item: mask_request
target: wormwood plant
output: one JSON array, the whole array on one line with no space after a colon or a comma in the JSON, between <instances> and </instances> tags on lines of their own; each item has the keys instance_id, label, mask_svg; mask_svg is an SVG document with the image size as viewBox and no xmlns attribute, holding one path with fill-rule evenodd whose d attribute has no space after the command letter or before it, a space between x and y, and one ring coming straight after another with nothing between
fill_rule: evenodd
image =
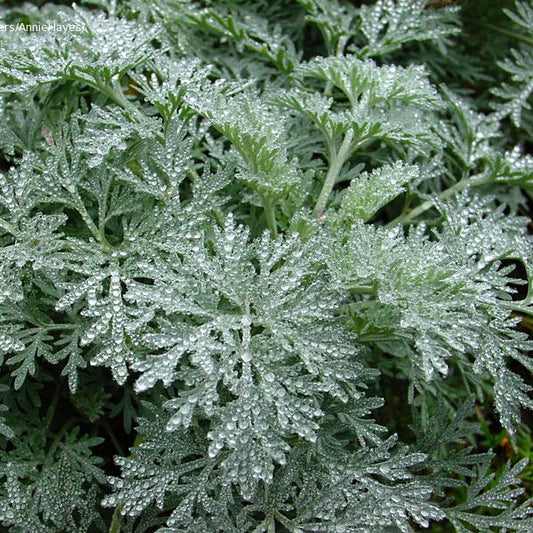
<instances>
[{"instance_id":1,"label":"wormwood plant","mask_svg":"<svg viewBox=\"0 0 533 533\"><path fill-rule=\"evenodd\" d=\"M532 477L523 408L530 408L532 268L526 216L532 200L533 7L525 0L514 3L407 0L348 1L334 0L88 0L81 5L0 2L0 522L6 532L128 532L269 533L457 531L504 532L533 530L529 495Z\"/></svg>"}]
</instances>

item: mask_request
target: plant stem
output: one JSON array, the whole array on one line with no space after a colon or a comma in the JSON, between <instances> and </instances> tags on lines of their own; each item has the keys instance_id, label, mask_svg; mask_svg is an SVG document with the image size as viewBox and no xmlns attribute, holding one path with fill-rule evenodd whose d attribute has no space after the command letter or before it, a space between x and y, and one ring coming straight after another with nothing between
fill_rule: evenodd
<instances>
[{"instance_id":1,"label":"plant stem","mask_svg":"<svg viewBox=\"0 0 533 533\"><path fill-rule=\"evenodd\" d=\"M125 454L124 450L117 438L113 432L107 421L102 421L102 426L109 436L113 445L120 456L124 456Z\"/></svg>"},{"instance_id":2,"label":"plant stem","mask_svg":"<svg viewBox=\"0 0 533 533\"><path fill-rule=\"evenodd\" d=\"M63 330L76 329L80 326L77 324L70 324L62 323L64 324L43 325L42 328L46 329L46 330L50 331Z\"/></svg>"},{"instance_id":3,"label":"plant stem","mask_svg":"<svg viewBox=\"0 0 533 533\"><path fill-rule=\"evenodd\" d=\"M477 21L474 21L474 24L485 28L493 30L501 34L512 38L516 40L524 42L530 45L533 45L533 39L521 34L489 23Z\"/></svg>"},{"instance_id":4,"label":"plant stem","mask_svg":"<svg viewBox=\"0 0 533 533\"><path fill-rule=\"evenodd\" d=\"M333 147L330 151L330 165L320 194L314 210L314 214L316 218L320 218L324 211L328 199L338 178L343 166L349 157L353 148L352 144L353 140L353 130L348 130L337 153Z\"/></svg>"},{"instance_id":5,"label":"plant stem","mask_svg":"<svg viewBox=\"0 0 533 533\"><path fill-rule=\"evenodd\" d=\"M52 421L56 411L60 396L61 391L62 381L58 379L56 385L52 399L44 420L47 427L49 427Z\"/></svg>"},{"instance_id":6,"label":"plant stem","mask_svg":"<svg viewBox=\"0 0 533 533\"><path fill-rule=\"evenodd\" d=\"M277 238L278 234L277 225L275 214L275 204L269 201L263 201L265 215L270 232L272 238Z\"/></svg>"},{"instance_id":7,"label":"plant stem","mask_svg":"<svg viewBox=\"0 0 533 533\"><path fill-rule=\"evenodd\" d=\"M121 107L126 110L132 110L133 104L129 101L125 97L121 90L120 91L116 90L116 86L113 88L105 84L97 86L100 90Z\"/></svg>"},{"instance_id":8,"label":"plant stem","mask_svg":"<svg viewBox=\"0 0 533 533\"><path fill-rule=\"evenodd\" d=\"M112 521L109 528L108 533L120 533L121 523L121 513L120 513L122 506L117 506L113 514Z\"/></svg>"},{"instance_id":9,"label":"plant stem","mask_svg":"<svg viewBox=\"0 0 533 533\"><path fill-rule=\"evenodd\" d=\"M501 301L500 304L501 306L516 312L531 316L533 316L533 309L528 306L528 300L523 300L519 301Z\"/></svg>"},{"instance_id":10,"label":"plant stem","mask_svg":"<svg viewBox=\"0 0 533 533\"><path fill-rule=\"evenodd\" d=\"M111 86L99 78L96 83L89 83L90 86L106 95L112 100L126 111L131 112L132 115L139 115L140 113L139 109L123 95L122 89L118 80ZM165 137L159 133L156 133L156 137L163 145L165 142Z\"/></svg>"},{"instance_id":11,"label":"plant stem","mask_svg":"<svg viewBox=\"0 0 533 533\"><path fill-rule=\"evenodd\" d=\"M372 285L355 285L348 287L348 288L351 294L361 294L374 295L378 292L376 286Z\"/></svg>"},{"instance_id":12,"label":"plant stem","mask_svg":"<svg viewBox=\"0 0 533 533\"><path fill-rule=\"evenodd\" d=\"M75 205L77 210L86 224L95 239L101 244L103 249L107 252L113 251L113 247L110 244L105 237L104 233L100 231L87 211L79 195L76 198L76 203Z\"/></svg>"},{"instance_id":13,"label":"plant stem","mask_svg":"<svg viewBox=\"0 0 533 533\"><path fill-rule=\"evenodd\" d=\"M297 525L292 522L293 521L289 519L279 512L279 511L275 510L274 513L275 518L284 526L290 531L295 531L298 529Z\"/></svg>"},{"instance_id":14,"label":"plant stem","mask_svg":"<svg viewBox=\"0 0 533 533\"><path fill-rule=\"evenodd\" d=\"M224 215L220 208L213 208L212 212L214 216L215 220L220 228L224 228L225 224ZM194 168L188 171L188 175L192 183L196 182L200 178Z\"/></svg>"},{"instance_id":15,"label":"plant stem","mask_svg":"<svg viewBox=\"0 0 533 533\"><path fill-rule=\"evenodd\" d=\"M387 228L397 226L395 225L408 223L435 205L435 199L429 199L424 202L410 211L399 216L386 225ZM441 200L445 199L451 196L455 193L472 186L480 185L487 182L485 176L474 176L474 177L462 179L449 188L441 192L437 197Z\"/></svg>"},{"instance_id":16,"label":"plant stem","mask_svg":"<svg viewBox=\"0 0 533 533\"><path fill-rule=\"evenodd\" d=\"M392 341L396 341L405 340L400 336L392 334L387 334L383 333L383 334L376 333L374 334L364 334L357 337L357 342L370 343Z\"/></svg>"},{"instance_id":17,"label":"plant stem","mask_svg":"<svg viewBox=\"0 0 533 533\"><path fill-rule=\"evenodd\" d=\"M218 208L214 208L216 209L213 209L213 214L215 218L215 220L220 228L224 228L225 224L224 216L222 211Z\"/></svg>"},{"instance_id":18,"label":"plant stem","mask_svg":"<svg viewBox=\"0 0 533 533\"><path fill-rule=\"evenodd\" d=\"M72 418L67 420L60 429L55 436L47 454L45 461L47 463L53 458L53 454L59 445L61 440L70 429L75 426L75 424L81 421L77 418Z\"/></svg>"},{"instance_id":19,"label":"plant stem","mask_svg":"<svg viewBox=\"0 0 533 533\"><path fill-rule=\"evenodd\" d=\"M11 224L5 221L1 220L0 221L0 228L2 228L11 234L16 237L17 235L17 231L15 227Z\"/></svg>"}]
</instances>

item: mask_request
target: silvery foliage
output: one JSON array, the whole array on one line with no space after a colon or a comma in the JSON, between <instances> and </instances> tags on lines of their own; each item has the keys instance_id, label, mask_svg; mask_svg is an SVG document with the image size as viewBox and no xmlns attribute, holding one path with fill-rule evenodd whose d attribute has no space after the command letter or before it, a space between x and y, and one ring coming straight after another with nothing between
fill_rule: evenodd
<instances>
[{"instance_id":1,"label":"silvery foliage","mask_svg":"<svg viewBox=\"0 0 533 533\"><path fill-rule=\"evenodd\" d=\"M426 9L427 2L423 0L379 0L372 4L364 4L358 9L348 3L332 0L326 2L318 0L297 0L308 12L307 18L319 27L328 49L329 55L339 55L347 49L358 57L365 58L380 56L397 50L407 43L429 41L444 45L448 37L460 31L457 26L456 9L452 8L440 13Z\"/></svg>"},{"instance_id":2,"label":"silvery foliage","mask_svg":"<svg viewBox=\"0 0 533 533\"><path fill-rule=\"evenodd\" d=\"M515 267L500 267L503 259L517 259L529 266L530 247L519 218L509 219L503 214L503 206L497 207L488 199L462 198L455 203L443 204L440 208L447 221L445 228L428 236L421 227L405 237L398 228L375 228L358 222L352 226L335 253L331 257L339 284L361 294L359 303L351 306L361 337L382 339L386 351L400 357L408 356L412 365L419 368L426 380L433 380L437 374L448 375L449 363L460 356L462 372L465 364L475 373L492 375L495 383L495 401L503 425L511 431L520 418L520 406L533 407L528 395L529 387L520 376L509 370L508 361L515 359L531 366L523 354L532 348L526 334L515 331L519 320L512 316L513 304L511 297L514 281L508 277Z\"/></svg>"},{"instance_id":3,"label":"silvery foliage","mask_svg":"<svg viewBox=\"0 0 533 533\"><path fill-rule=\"evenodd\" d=\"M155 27L146 32L134 22L116 18L107 18L102 14L76 8L72 12L52 11L53 17L37 19L36 23L51 23L68 26L64 40L59 41L55 32L49 31L28 33L24 32L17 32L1 35L4 43L0 57L0 71L6 82L3 87L4 91L27 93L44 84L68 80L72 81L76 80L104 90L109 82L113 83L129 70L145 61L154 53L149 43L157 34L159 28Z\"/></svg>"},{"instance_id":4,"label":"silvery foliage","mask_svg":"<svg viewBox=\"0 0 533 533\"><path fill-rule=\"evenodd\" d=\"M0 177L0 523L11 531L263 532L409 532L446 519L458 531L530 531L533 525L519 478L526 461L506 465L495 478L490 455L474 452L473 400L492 400L501 423L511 434L520 424L520 409L533 407L521 367L531 372L527 335L519 330L520 318L531 313L531 243L517 209L531 190L533 163L519 142L507 143L499 124L509 116L517 128L530 105L531 47L525 43L500 65L513 81L493 90L499 101L493 114L481 111L471 99L432 82L426 66L396 64L391 57L419 41L443 51L461 31L457 7L430 9L425 0L380 0L359 7L335 0L299 0L288 8L285 2L198 2L191 0L87 0L94 9L24 6L21 10L32 23L74 24L66 32L5 32L0 35L0 146L7 164ZM407 389L415 437L407 445L381 423L391 395L380 387L386 376ZM123 410L129 451L117 448L115 476L104 476L98 433L112 432L106 420ZM531 8L520 1L510 19L531 34ZM321 52L304 55L302 41L314 27L319 30ZM21 16L17 9L0 8L7 22ZM61 402L68 398L72 419L63 418ZM97 503L113 509L109 525ZM460 502L449 497L455 489L465 492ZM520 300L517 295L521 283L528 286ZM93 394L95 374L101 395ZM132 416L137 436L130 435Z\"/></svg>"},{"instance_id":5,"label":"silvery foliage","mask_svg":"<svg viewBox=\"0 0 533 533\"><path fill-rule=\"evenodd\" d=\"M533 68L533 7L525 2L517 1L516 6L516 11L505 10L506 15L514 22L519 31L523 32L525 38L518 48L513 48L509 57L500 62L499 66L509 74L512 83L505 82L502 86L493 89L493 93L504 101L494 105L498 119L509 115L515 126L520 127L524 121L522 114L524 109L531 110L531 103L533 92L533 82L531 78L531 72Z\"/></svg>"},{"instance_id":6,"label":"silvery foliage","mask_svg":"<svg viewBox=\"0 0 533 533\"><path fill-rule=\"evenodd\" d=\"M393 65L379 67L371 60L362 61L351 55L340 57L317 58L299 66L295 73L295 88L280 94L276 99L280 104L308 116L323 135L329 148L339 139L349 137L349 154L376 140L383 140L393 143L418 146L421 150L424 144L432 140L431 132L423 125L427 113L439 107L440 98L434 87L427 81L427 74L423 67L415 66L404 68ZM311 83L305 83L307 78L314 78L339 90L348 106L336 106L332 97L323 95L320 87L310 92Z\"/></svg>"},{"instance_id":7,"label":"silvery foliage","mask_svg":"<svg viewBox=\"0 0 533 533\"><path fill-rule=\"evenodd\" d=\"M32 416L26 418L27 425L24 431L11 438L12 448L9 452L1 451L2 465L0 469L0 476L5 481L0 497L0 519L3 525L13 531L30 531L43 532L68 530L86 532L101 528L102 520L95 508L98 496L97 486L106 482L104 472L100 469L101 459L92 454L92 448L101 443L103 439L80 436L77 429L68 431L51 447L44 453L43 445L46 440L46 424Z\"/></svg>"},{"instance_id":8,"label":"silvery foliage","mask_svg":"<svg viewBox=\"0 0 533 533\"><path fill-rule=\"evenodd\" d=\"M143 263L144 277L153 279L153 284L135 284L129 288L127 299L143 305L152 315L163 313L157 329L147 331L139 342L158 352L135 364L133 368L143 373L136 382L137 391L146 390L160 380L167 386L178 380L188 387L179 397L166 402L165 407L175 412L166 427L170 432L190 427L194 416L209 418L209 456L216 457L225 449L232 452L222 463L229 479L241 483L244 494L250 494L256 480L272 481L273 461L284 465L290 446L285 439L294 434L313 443L323 413L320 399L323 395L346 402L360 398L365 376L370 373L358 363L357 350L350 342L350 336L334 314L341 302L339 295L328 289L327 274L317 266L322 260L321 243L313 239L303 246L298 237L273 240L266 234L252 246L248 244L249 232L241 226L236 226L228 215L224 231L215 230L210 244L211 254L202 241L189 249L177 250L165 259L156 257L152 263Z\"/></svg>"}]
</instances>

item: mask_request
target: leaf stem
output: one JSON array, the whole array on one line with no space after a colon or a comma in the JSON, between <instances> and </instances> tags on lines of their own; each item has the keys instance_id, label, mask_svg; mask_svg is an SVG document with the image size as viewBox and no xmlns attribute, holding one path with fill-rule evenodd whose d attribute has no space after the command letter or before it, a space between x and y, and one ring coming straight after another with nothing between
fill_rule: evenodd
<instances>
[{"instance_id":1,"label":"leaf stem","mask_svg":"<svg viewBox=\"0 0 533 533\"><path fill-rule=\"evenodd\" d=\"M132 110L133 104L127 100L122 91L117 91L116 87L111 87L102 82L102 85L97 85L98 89L105 94L116 103L121 107L126 110Z\"/></svg>"},{"instance_id":2,"label":"leaf stem","mask_svg":"<svg viewBox=\"0 0 533 533\"><path fill-rule=\"evenodd\" d=\"M473 23L478 26L493 30L501 34L514 39L528 44L533 46L533 39L521 34L486 22L474 21Z\"/></svg>"},{"instance_id":3,"label":"leaf stem","mask_svg":"<svg viewBox=\"0 0 533 533\"><path fill-rule=\"evenodd\" d=\"M377 289L375 285L356 285L348 287L348 288L351 294L361 294L374 295L377 293Z\"/></svg>"},{"instance_id":4,"label":"leaf stem","mask_svg":"<svg viewBox=\"0 0 533 533\"><path fill-rule=\"evenodd\" d=\"M93 83L88 82L89 85L107 96L126 111L131 113L133 115L139 115L140 113L139 109L125 97L119 82L117 79L112 86L99 78L98 77L97 82ZM165 144L165 136L159 133L156 133L156 138L163 144Z\"/></svg>"},{"instance_id":5,"label":"leaf stem","mask_svg":"<svg viewBox=\"0 0 533 533\"><path fill-rule=\"evenodd\" d=\"M76 200L75 206L93 236L101 245L103 249L107 252L113 251L113 247L111 245L107 240L103 232L98 229L92 218L87 211L79 195L77 195Z\"/></svg>"},{"instance_id":6,"label":"leaf stem","mask_svg":"<svg viewBox=\"0 0 533 533\"><path fill-rule=\"evenodd\" d=\"M124 450L117 438L115 434L113 432L108 422L104 421L100 423L105 431L106 431L110 438L112 443L119 455L124 456L125 454Z\"/></svg>"},{"instance_id":7,"label":"leaf stem","mask_svg":"<svg viewBox=\"0 0 533 533\"><path fill-rule=\"evenodd\" d=\"M79 327L79 325L77 324L69 324L66 323L62 324L51 324L53 325L40 324L38 328L34 328L34 329L39 330L46 329L44 330L51 331L59 331L64 330L75 329Z\"/></svg>"},{"instance_id":8,"label":"leaf stem","mask_svg":"<svg viewBox=\"0 0 533 533\"><path fill-rule=\"evenodd\" d=\"M501 306L516 312L531 316L533 316L533 308L528 305L530 301L526 300L514 301L500 301Z\"/></svg>"},{"instance_id":9,"label":"leaf stem","mask_svg":"<svg viewBox=\"0 0 533 533\"><path fill-rule=\"evenodd\" d=\"M432 198L427 200L410 211L399 216L386 225L387 228L397 226L395 225L408 223L434 206L437 200ZM447 189L443 191L438 195L438 199L441 200L445 199L460 191L472 186L475 186L483 184L487 182L486 176L474 176L474 177L462 179Z\"/></svg>"},{"instance_id":10,"label":"leaf stem","mask_svg":"<svg viewBox=\"0 0 533 533\"><path fill-rule=\"evenodd\" d=\"M314 210L314 214L316 218L320 218L323 213L329 197L338 178L343 166L351 154L353 147L353 130L350 129L346 134L338 151L333 148L330 151L330 165L320 194Z\"/></svg>"},{"instance_id":11,"label":"leaf stem","mask_svg":"<svg viewBox=\"0 0 533 533\"><path fill-rule=\"evenodd\" d=\"M275 239L278 235L277 224L275 213L275 204L272 202L263 200L264 210L265 215L267 223L271 233L271 237Z\"/></svg>"},{"instance_id":12,"label":"leaf stem","mask_svg":"<svg viewBox=\"0 0 533 533\"><path fill-rule=\"evenodd\" d=\"M223 213L220 208L216 208L212 210L214 217L217 224L220 228L224 228L225 224L224 216Z\"/></svg>"},{"instance_id":13,"label":"leaf stem","mask_svg":"<svg viewBox=\"0 0 533 533\"><path fill-rule=\"evenodd\" d=\"M13 225L6 221L0 220L0 228L2 228L11 234L16 237L17 235L17 231L15 227Z\"/></svg>"},{"instance_id":14,"label":"leaf stem","mask_svg":"<svg viewBox=\"0 0 533 533\"><path fill-rule=\"evenodd\" d=\"M77 418L69 418L63 425L54 437L53 441L50 447L46 457L45 462L47 463L52 460L55 451L59 445L62 438L67 434L69 430L73 428L76 424L81 421Z\"/></svg>"},{"instance_id":15,"label":"leaf stem","mask_svg":"<svg viewBox=\"0 0 533 533\"><path fill-rule=\"evenodd\" d=\"M364 334L357 337L357 342L370 343L392 341L397 341L404 340L402 337L394 334L378 333L370 333L368 334Z\"/></svg>"},{"instance_id":16,"label":"leaf stem","mask_svg":"<svg viewBox=\"0 0 533 533\"><path fill-rule=\"evenodd\" d=\"M122 506L117 506L113 514L112 521L109 528L108 533L120 533L121 523L121 512Z\"/></svg>"},{"instance_id":17,"label":"leaf stem","mask_svg":"<svg viewBox=\"0 0 533 533\"><path fill-rule=\"evenodd\" d=\"M62 380L58 380L55 388L54 393L45 417L45 423L48 428L52 421L56 411L60 396L62 383Z\"/></svg>"},{"instance_id":18,"label":"leaf stem","mask_svg":"<svg viewBox=\"0 0 533 533\"><path fill-rule=\"evenodd\" d=\"M291 520L286 517L277 510L275 510L274 513L274 517L284 526L290 531L294 532L298 530L298 526Z\"/></svg>"}]
</instances>

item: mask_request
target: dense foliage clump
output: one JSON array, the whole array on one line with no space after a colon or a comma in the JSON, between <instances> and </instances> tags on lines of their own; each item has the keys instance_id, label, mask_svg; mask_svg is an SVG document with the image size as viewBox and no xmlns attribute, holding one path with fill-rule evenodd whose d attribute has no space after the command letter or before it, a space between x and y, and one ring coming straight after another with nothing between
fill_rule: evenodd
<instances>
[{"instance_id":1,"label":"dense foliage clump","mask_svg":"<svg viewBox=\"0 0 533 533\"><path fill-rule=\"evenodd\" d=\"M527 226L533 188L533 9L529 2L394 0L361 1L325 0L85 0L82 5L0 2L0 523L6 532L302 532L532 531L530 445L526 411L531 408L532 248Z\"/></svg>"}]
</instances>

